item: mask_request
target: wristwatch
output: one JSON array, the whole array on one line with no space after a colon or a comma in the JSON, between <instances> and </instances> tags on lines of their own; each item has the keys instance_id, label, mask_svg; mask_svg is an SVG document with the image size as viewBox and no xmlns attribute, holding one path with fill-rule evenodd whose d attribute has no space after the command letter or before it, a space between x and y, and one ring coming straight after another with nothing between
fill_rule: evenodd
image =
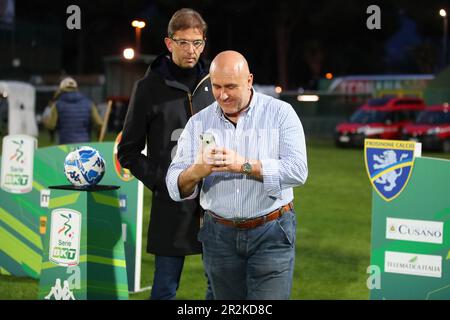
<instances>
[{"instance_id":1,"label":"wristwatch","mask_svg":"<svg viewBox=\"0 0 450 320\"><path fill-rule=\"evenodd\" d=\"M247 174L251 174L252 170L252 166L249 162L245 162L242 166L241 168L242 172L243 173L249 175Z\"/></svg>"}]
</instances>

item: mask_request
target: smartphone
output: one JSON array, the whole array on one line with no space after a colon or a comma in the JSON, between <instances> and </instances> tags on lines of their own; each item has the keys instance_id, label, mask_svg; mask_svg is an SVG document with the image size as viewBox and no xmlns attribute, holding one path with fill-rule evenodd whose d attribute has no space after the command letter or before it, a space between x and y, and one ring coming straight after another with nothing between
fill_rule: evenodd
<instances>
[{"instance_id":1,"label":"smartphone","mask_svg":"<svg viewBox=\"0 0 450 320\"><path fill-rule=\"evenodd\" d=\"M202 142L203 148L210 148L215 146L216 144L215 139L213 135L214 134L208 133L204 133L200 135L200 138Z\"/></svg>"}]
</instances>

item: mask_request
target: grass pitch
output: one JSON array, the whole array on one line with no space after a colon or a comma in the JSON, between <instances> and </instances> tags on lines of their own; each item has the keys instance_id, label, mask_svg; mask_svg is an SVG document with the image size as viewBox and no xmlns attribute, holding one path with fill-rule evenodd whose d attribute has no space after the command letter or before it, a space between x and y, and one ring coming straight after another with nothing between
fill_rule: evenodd
<instances>
[{"instance_id":1,"label":"grass pitch","mask_svg":"<svg viewBox=\"0 0 450 320\"><path fill-rule=\"evenodd\" d=\"M306 185L295 189L295 208L297 215L297 228L296 259L291 299L368 299L369 291L366 286L367 275L366 270L370 263L371 199L371 186L365 171L363 149L336 149L331 141L308 140L308 155L309 175ZM176 299L204 299L206 284L201 257L197 255L187 257ZM38 291L38 280L0 276L0 299L36 299ZM147 189L145 193L144 211L141 286L145 287L152 284L154 255L147 254L145 250L151 198L151 194ZM130 295L130 299L148 299L150 291ZM436 154L424 153L424 156L450 158L450 154Z\"/></svg>"}]
</instances>

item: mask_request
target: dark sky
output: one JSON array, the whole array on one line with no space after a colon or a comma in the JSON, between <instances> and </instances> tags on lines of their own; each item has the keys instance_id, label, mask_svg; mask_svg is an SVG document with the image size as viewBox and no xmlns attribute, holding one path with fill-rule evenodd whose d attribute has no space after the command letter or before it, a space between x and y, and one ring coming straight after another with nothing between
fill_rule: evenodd
<instances>
[{"instance_id":1,"label":"dark sky","mask_svg":"<svg viewBox=\"0 0 450 320\"><path fill-rule=\"evenodd\" d=\"M120 54L124 47L134 45L134 30L129 23L134 18L144 19L150 24L142 33L142 52L150 54L158 54L164 49L163 42L168 21L173 12L183 7L192 7L202 14L209 26L209 32L205 57L211 59L220 51L228 49L238 50L246 56L258 83L274 84L285 82L289 87L314 86L315 81L329 71L336 75L386 73L424 73L435 72L441 59L442 47L443 19L437 14L441 7L450 9L449 1L432 0L415 3L406 0L388 1L344 0L299 0L270 2L253 0L239 1L235 0L221 1L125 0L55 1L36 0L32 1L16 0L16 18L37 25L52 25L56 39L62 39L62 68L69 73L103 73L102 57L106 55ZM72 4L80 5L82 15L82 31L69 31L66 27L66 8ZM367 15L366 10L370 4L377 4L381 10L381 30L369 30L366 26Z\"/></svg>"}]
</instances>

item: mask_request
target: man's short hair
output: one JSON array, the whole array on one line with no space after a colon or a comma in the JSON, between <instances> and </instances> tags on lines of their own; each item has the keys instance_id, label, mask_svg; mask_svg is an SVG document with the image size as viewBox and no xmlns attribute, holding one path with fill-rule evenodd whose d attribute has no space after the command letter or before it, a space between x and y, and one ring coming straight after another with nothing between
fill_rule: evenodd
<instances>
[{"instance_id":1,"label":"man's short hair","mask_svg":"<svg viewBox=\"0 0 450 320\"><path fill-rule=\"evenodd\" d=\"M175 12L169 22L168 27L168 36L172 37L176 31L184 30L192 28L200 30L203 34L203 38L206 38L207 30L207 25L201 15L196 11L190 8L184 8Z\"/></svg>"}]
</instances>

